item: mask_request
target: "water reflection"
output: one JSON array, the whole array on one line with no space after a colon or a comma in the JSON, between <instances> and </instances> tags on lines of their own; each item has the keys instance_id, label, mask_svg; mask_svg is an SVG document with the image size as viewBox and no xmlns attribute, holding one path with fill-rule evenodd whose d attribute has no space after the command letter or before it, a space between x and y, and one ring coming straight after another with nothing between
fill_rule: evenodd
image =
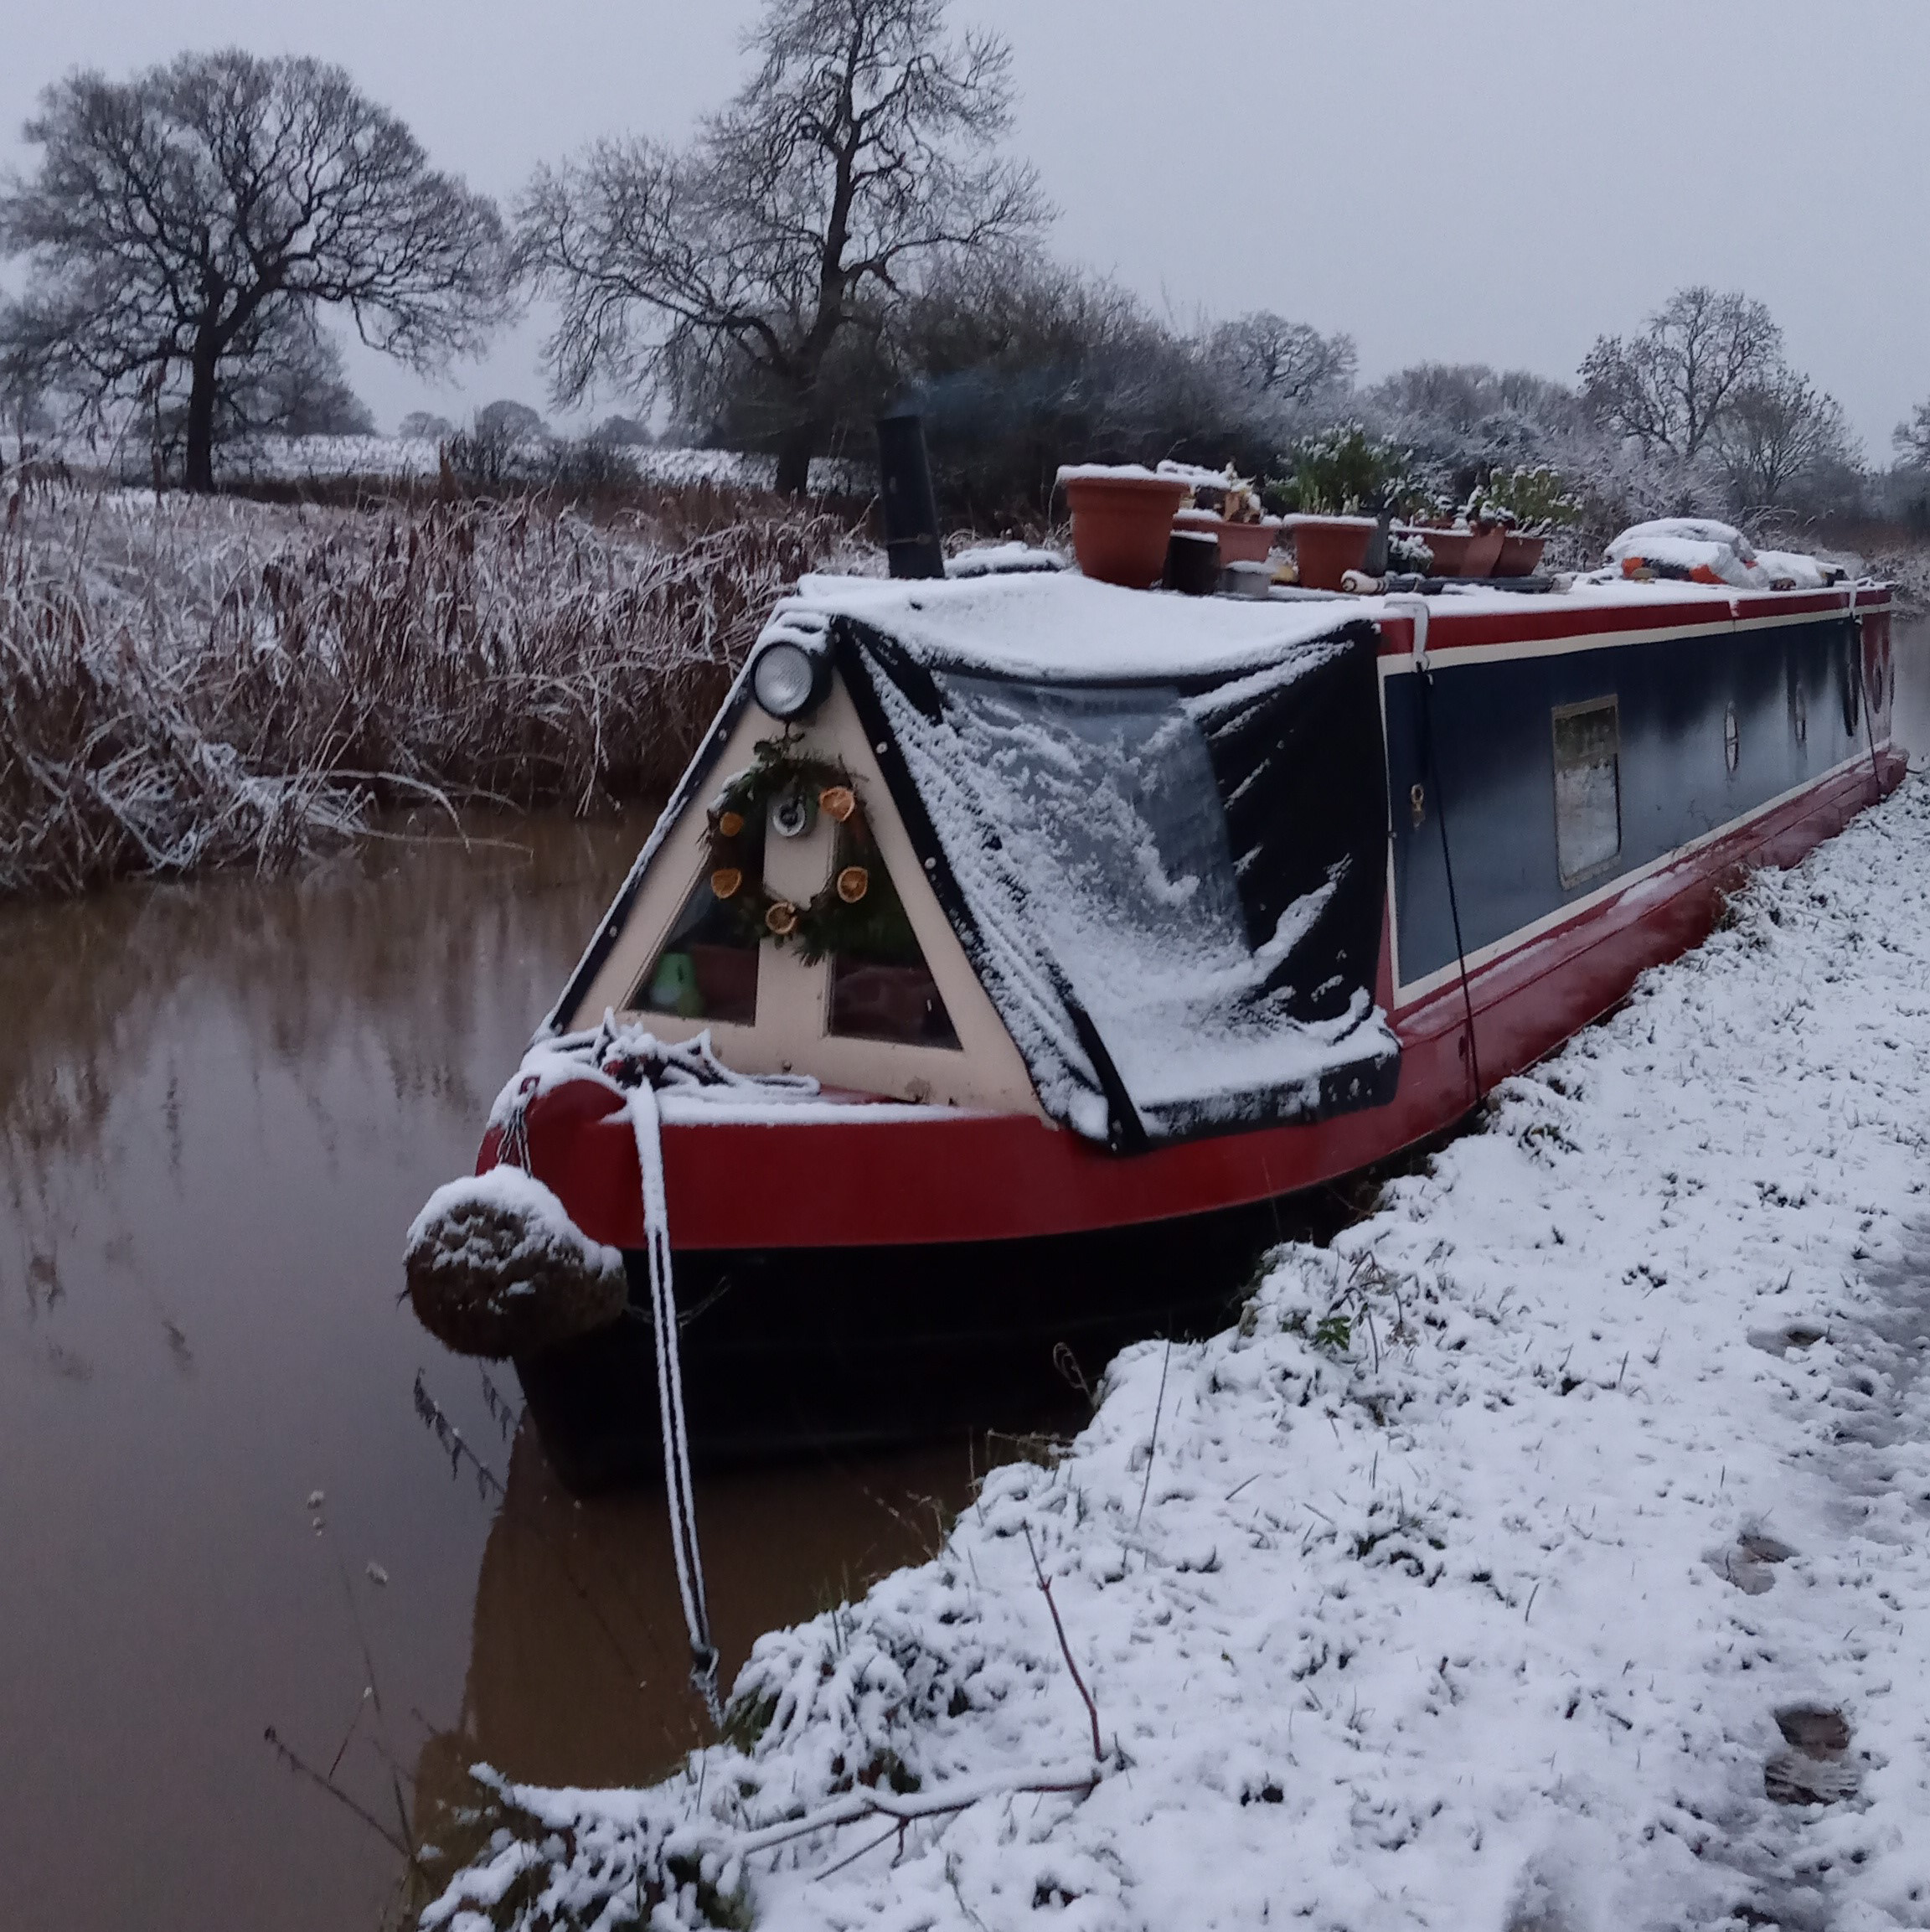
<instances>
[{"instance_id":1,"label":"water reflection","mask_svg":"<svg viewBox=\"0 0 1930 1932\"><path fill-rule=\"evenodd\" d=\"M414 1776L474 1749L519 1774L575 1780L647 1774L674 1759L693 1737L665 1533L645 1501L579 1510L555 1494L530 1446L501 1436L476 1367L444 1355L398 1306L400 1232L431 1187L472 1161L478 1120L632 856L642 828L510 823L493 845L374 845L293 881L126 888L71 905L0 909L0 1922L79 1931L175 1923L372 1929L394 1906L399 1863L376 1834L310 1782L278 1765L265 1728L399 1834L417 1810ZM767 1621L808 1613L841 1583L922 1548L861 1492L896 1484L889 1501L946 1485L942 1470L791 1473L761 1497L701 1495L722 1631L736 1654ZM503 1501L456 1480L410 1398L416 1374L508 1486ZM498 1414L519 1401L505 1372Z\"/></svg>"},{"instance_id":2,"label":"water reflection","mask_svg":"<svg viewBox=\"0 0 1930 1932\"><path fill-rule=\"evenodd\" d=\"M671 1561L669 1521L660 1490L576 1503L551 1476L530 1428L516 1432L504 1494L481 1561L467 1672L458 1721L423 1749L417 1808L423 1837L438 1838L441 1805L464 1800L467 1768L481 1759L519 1778L548 1783L630 1783L661 1777L710 1733L689 1681L689 1656ZM699 1483L699 1521L709 1595L726 1681L760 1633L848 1599L883 1573L931 1554L969 1490L970 1458L962 1444L889 1460L843 1462L814 1459L792 1468L716 1477Z\"/></svg>"}]
</instances>

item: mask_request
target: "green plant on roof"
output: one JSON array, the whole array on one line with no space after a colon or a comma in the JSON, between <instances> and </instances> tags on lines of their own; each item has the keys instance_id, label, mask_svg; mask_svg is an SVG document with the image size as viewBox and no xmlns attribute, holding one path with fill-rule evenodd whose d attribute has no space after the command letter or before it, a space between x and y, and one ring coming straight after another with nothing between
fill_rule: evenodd
<instances>
[{"instance_id":1,"label":"green plant on roof","mask_svg":"<svg viewBox=\"0 0 1930 1932\"><path fill-rule=\"evenodd\" d=\"M1411 452L1375 440L1360 423L1350 423L1303 440L1288 452L1292 476L1271 480L1267 488L1270 506L1309 514L1406 514L1427 504L1427 493L1416 475Z\"/></svg>"},{"instance_id":2,"label":"green plant on roof","mask_svg":"<svg viewBox=\"0 0 1930 1932\"><path fill-rule=\"evenodd\" d=\"M1498 522L1538 536L1580 521L1582 504L1569 493L1564 478L1550 467L1540 466L1494 472L1473 492L1463 513L1471 524L1479 521Z\"/></svg>"}]
</instances>

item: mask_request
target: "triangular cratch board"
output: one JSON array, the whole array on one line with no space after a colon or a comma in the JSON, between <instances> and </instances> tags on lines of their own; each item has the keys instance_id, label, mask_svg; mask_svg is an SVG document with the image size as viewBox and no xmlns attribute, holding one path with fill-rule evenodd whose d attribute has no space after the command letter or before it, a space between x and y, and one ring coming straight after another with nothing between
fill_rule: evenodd
<instances>
[{"instance_id":1,"label":"triangular cratch board","mask_svg":"<svg viewBox=\"0 0 1930 1932\"><path fill-rule=\"evenodd\" d=\"M800 751L841 762L851 775L866 821L916 943L886 963L832 957L808 964L796 944L744 943L710 894L708 808L735 774L754 763L758 741L782 737L786 727L748 700L695 788L683 794L677 820L663 830L620 924L581 997L554 1018L565 1029L592 1025L607 1010L645 1025L661 1039L682 1041L709 1030L725 1062L746 1072L810 1072L826 1086L917 1103L1044 1115L1024 1062L968 959L920 865L841 677L796 740ZM787 839L765 829L761 855L766 887L802 905L828 883L833 865L836 826L821 812L806 833Z\"/></svg>"}]
</instances>

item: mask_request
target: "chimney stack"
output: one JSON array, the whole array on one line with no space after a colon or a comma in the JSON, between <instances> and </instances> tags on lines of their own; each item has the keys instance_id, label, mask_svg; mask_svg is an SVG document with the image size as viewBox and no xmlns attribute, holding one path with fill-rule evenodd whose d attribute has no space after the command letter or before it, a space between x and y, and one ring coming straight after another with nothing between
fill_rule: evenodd
<instances>
[{"instance_id":1,"label":"chimney stack","mask_svg":"<svg viewBox=\"0 0 1930 1932\"><path fill-rule=\"evenodd\" d=\"M910 409L897 409L877 420L883 529L890 576L896 578L942 578L946 573L939 534L937 514L921 417Z\"/></svg>"}]
</instances>

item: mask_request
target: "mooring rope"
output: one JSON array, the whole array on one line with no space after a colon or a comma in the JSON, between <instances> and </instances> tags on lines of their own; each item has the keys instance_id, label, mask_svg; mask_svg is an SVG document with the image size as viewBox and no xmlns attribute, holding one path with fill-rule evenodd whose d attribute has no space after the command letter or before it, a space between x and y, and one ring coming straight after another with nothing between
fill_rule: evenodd
<instances>
[{"instance_id":1,"label":"mooring rope","mask_svg":"<svg viewBox=\"0 0 1930 1932\"><path fill-rule=\"evenodd\" d=\"M701 1692L714 1724L722 1724L722 1710L718 1688L719 1655L710 1631L698 1531L685 1409L660 1137L660 1117L654 1084L646 1077L628 1092L627 1106L638 1152L667 1497L679 1589L690 1646L693 1685Z\"/></svg>"},{"instance_id":2,"label":"mooring rope","mask_svg":"<svg viewBox=\"0 0 1930 1932\"><path fill-rule=\"evenodd\" d=\"M1419 685L1422 765L1433 794L1433 806L1438 829L1464 1015L1465 1038L1474 1105L1478 1106L1484 1092L1479 1063L1471 987L1450 848L1444 793L1438 768L1432 708L1433 674L1427 644L1431 610L1424 597L1403 593L1386 598L1388 610L1407 616L1412 626L1411 662Z\"/></svg>"}]
</instances>

